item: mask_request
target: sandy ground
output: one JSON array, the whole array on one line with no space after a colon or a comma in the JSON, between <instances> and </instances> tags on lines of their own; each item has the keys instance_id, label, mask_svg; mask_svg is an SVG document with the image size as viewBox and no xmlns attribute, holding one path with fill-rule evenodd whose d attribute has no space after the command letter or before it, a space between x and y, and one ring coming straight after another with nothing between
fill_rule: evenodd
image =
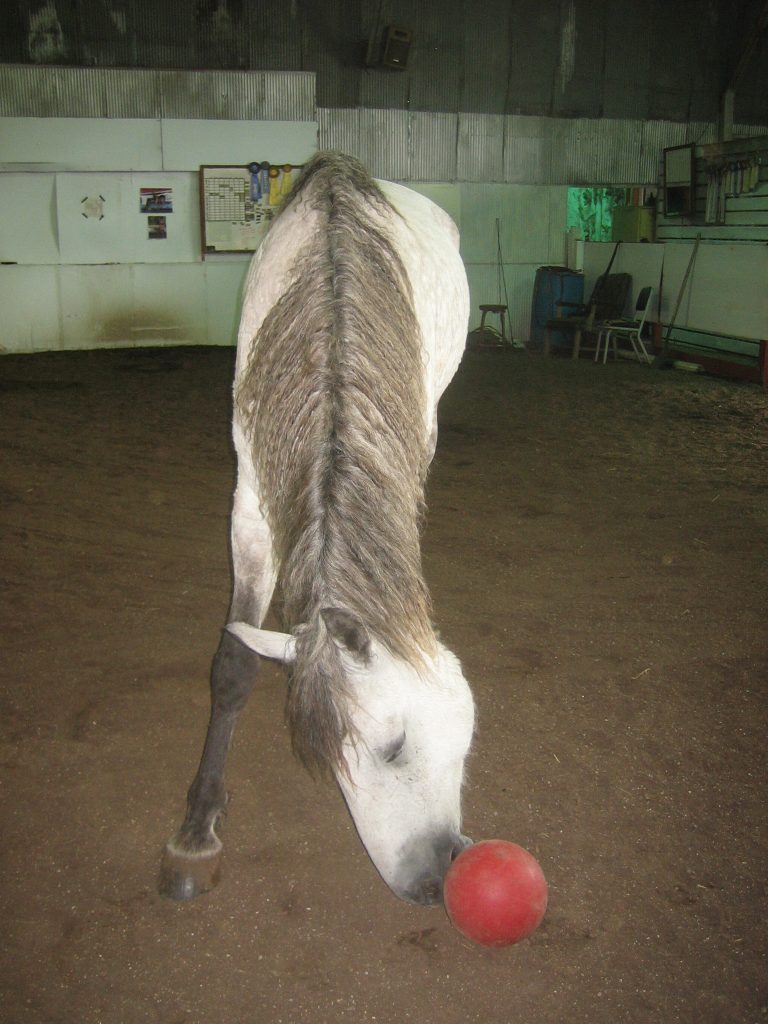
<instances>
[{"instance_id":1,"label":"sandy ground","mask_svg":"<svg viewBox=\"0 0 768 1024\"><path fill-rule=\"evenodd\" d=\"M292 759L282 717L281 670L268 665L239 726L230 761L224 880L214 893L180 906L155 894L160 850L179 821L208 720L208 668L229 603L228 516L234 469L228 434L232 351L180 349L5 357L0 361L3 657L0 666L2 849L0 1021L41 1024L281 1024L341 1022L758 1024L768 1015L766 947L766 587L768 543L768 397L759 388L623 363L605 367L499 351L469 352L441 407L442 434L430 482L424 557L442 635L461 657L477 698L478 725L465 794L465 825L471 836L513 838L539 858L550 883L550 908L542 927L526 942L496 953L470 944L451 928L443 911L400 904L378 880L333 785L313 782Z\"/></svg>"}]
</instances>

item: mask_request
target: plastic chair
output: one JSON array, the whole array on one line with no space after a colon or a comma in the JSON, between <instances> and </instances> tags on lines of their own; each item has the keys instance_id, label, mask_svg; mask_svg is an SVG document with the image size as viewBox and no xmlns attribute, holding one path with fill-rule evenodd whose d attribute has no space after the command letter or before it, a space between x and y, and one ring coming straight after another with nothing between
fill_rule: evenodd
<instances>
[{"instance_id":1,"label":"plastic chair","mask_svg":"<svg viewBox=\"0 0 768 1024\"><path fill-rule=\"evenodd\" d=\"M653 295L653 287L647 286L642 288L638 294L635 306L635 319L618 319L604 321L598 325L598 338L595 353L595 362L599 362L601 348L603 353L603 364L607 363L608 347L612 347L615 359L617 348L617 339L624 339L629 341L639 361L651 364L652 360L643 341L642 334L651 304Z\"/></svg>"}]
</instances>

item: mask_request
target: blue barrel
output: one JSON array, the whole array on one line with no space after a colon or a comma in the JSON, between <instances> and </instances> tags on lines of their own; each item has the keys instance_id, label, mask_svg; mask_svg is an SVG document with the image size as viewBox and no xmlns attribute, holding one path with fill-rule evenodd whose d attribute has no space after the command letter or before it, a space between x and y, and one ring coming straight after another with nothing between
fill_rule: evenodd
<instances>
[{"instance_id":1,"label":"blue barrel","mask_svg":"<svg viewBox=\"0 0 768 1024\"><path fill-rule=\"evenodd\" d=\"M561 311L557 304L559 300L581 304L583 300L584 277L582 273L560 266L545 266L538 268L536 273L532 305L530 337L530 348L543 348L547 321L555 319ZM552 348L570 346L573 342L573 332L562 334L552 329L551 334ZM570 315L567 307L562 310L562 315Z\"/></svg>"}]
</instances>

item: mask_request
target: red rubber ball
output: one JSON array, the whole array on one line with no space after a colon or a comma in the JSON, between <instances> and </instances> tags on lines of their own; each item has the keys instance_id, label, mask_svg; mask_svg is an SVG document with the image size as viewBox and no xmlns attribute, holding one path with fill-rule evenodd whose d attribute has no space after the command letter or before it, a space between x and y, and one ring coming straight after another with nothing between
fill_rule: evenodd
<instances>
[{"instance_id":1,"label":"red rubber ball","mask_svg":"<svg viewBox=\"0 0 768 1024\"><path fill-rule=\"evenodd\" d=\"M538 927L546 911L548 896L548 887L542 870L536 859L519 845L503 840L485 840L466 848L451 865L444 880L444 904L452 925L466 937L483 946L501 947L513 944L527 937Z\"/></svg>"}]
</instances>

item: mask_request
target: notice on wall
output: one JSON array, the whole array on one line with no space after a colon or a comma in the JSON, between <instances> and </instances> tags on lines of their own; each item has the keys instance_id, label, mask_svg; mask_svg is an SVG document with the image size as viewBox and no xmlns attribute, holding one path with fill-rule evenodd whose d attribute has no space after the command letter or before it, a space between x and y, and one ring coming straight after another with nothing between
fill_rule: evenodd
<instances>
[{"instance_id":1,"label":"notice on wall","mask_svg":"<svg viewBox=\"0 0 768 1024\"><path fill-rule=\"evenodd\" d=\"M200 167L201 225L203 253L255 251L264 237L283 200L290 191L301 167L293 164L275 164L262 160L245 166L209 165Z\"/></svg>"}]
</instances>

